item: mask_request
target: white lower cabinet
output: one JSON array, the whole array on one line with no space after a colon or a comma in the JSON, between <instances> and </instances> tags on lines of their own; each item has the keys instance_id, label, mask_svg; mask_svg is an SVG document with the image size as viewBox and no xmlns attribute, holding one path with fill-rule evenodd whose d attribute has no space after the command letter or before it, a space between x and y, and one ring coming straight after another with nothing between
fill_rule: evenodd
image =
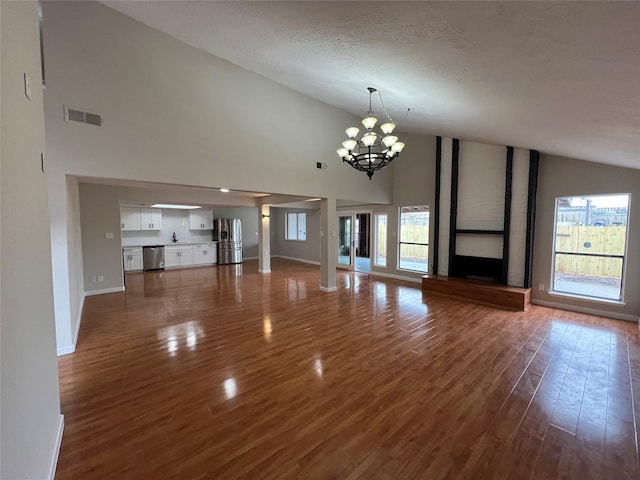
<instances>
[{"instance_id":1,"label":"white lower cabinet","mask_svg":"<svg viewBox=\"0 0 640 480\"><path fill-rule=\"evenodd\" d=\"M181 246L172 245L170 246L165 246L165 268L189 266L194 265L193 245L179 245Z\"/></svg>"},{"instance_id":2,"label":"white lower cabinet","mask_svg":"<svg viewBox=\"0 0 640 480\"><path fill-rule=\"evenodd\" d=\"M193 244L193 261L194 265L211 265L215 264L217 260L216 243L208 243L204 244Z\"/></svg>"},{"instance_id":3,"label":"white lower cabinet","mask_svg":"<svg viewBox=\"0 0 640 480\"><path fill-rule=\"evenodd\" d=\"M132 271L138 271L143 269L143 260L142 247L123 247L123 260L124 268L125 272Z\"/></svg>"}]
</instances>

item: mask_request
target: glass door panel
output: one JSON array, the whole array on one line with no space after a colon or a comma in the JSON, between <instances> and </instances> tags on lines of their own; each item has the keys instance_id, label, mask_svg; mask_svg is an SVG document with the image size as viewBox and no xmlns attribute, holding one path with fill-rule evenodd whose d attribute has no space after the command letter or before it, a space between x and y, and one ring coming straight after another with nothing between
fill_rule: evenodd
<instances>
[{"instance_id":1,"label":"glass door panel","mask_svg":"<svg viewBox=\"0 0 640 480\"><path fill-rule=\"evenodd\" d=\"M338 216L338 238L337 253L338 255L337 264L340 267L352 269L353 265L353 230L354 220L353 215L345 215L343 216Z\"/></svg>"}]
</instances>

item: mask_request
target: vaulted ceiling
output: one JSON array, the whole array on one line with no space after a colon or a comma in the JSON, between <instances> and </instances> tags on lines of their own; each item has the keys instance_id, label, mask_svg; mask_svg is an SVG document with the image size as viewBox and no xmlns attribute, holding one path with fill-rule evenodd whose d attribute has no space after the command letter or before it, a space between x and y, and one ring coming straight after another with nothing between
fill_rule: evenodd
<instances>
[{"instance_id":1,"label":"vaulted ceiling","mask_svg":"<svg viewBox=\"0 0 640 480\"><path fill-rule=\"evenodd\" d=\"M140 1L106 0L102 3L160 31L319 100L360 116L368 109L368 86L377 87L382 93L385 106L395 120L401 119L409 106L412 110L400 130L537 149L543 152L640 169L640 2L342 2Z\"/></svg>"}]
</instances>

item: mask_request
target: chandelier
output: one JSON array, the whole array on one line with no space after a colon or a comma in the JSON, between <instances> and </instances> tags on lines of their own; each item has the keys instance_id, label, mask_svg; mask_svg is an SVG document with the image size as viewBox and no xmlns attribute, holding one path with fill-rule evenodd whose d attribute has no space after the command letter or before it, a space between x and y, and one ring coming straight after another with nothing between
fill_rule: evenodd
<instances>
[{"instance_id":1,"label":"chandelier","mask_svg":"<svg viewBox=\"0 0 640 480\"><path fill-rule=\"evenodd\" d=\"M369 108L366 117L361 121L366 130L359 137L360 129L356 127L350 127L345 131L349 138L342 143L343 148L338 149L337 153L340 158L357 170L365 172L370 180L375 172L384 168L394 160L404 148L405 144L398 141L398 137L391 134L396 126L388 115L380 98L383 109L388 121L380 126L381 133L377 133L374 128L378 120L374 116L372 106L372 95L379 90L368 86L369 95Z\"/></svg>"}]
</instances>

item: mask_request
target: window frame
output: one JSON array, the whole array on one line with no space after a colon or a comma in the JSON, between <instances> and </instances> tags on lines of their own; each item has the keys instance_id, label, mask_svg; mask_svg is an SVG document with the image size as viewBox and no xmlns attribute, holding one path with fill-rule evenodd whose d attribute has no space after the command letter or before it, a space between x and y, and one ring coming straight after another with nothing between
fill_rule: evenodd
<instances>
[{"instance_id":1,"label":"window frame","mask_svg":"<svg viewBox=\"0 0 640 480\"><path fill-rule=\"evenodd\" d=\"M607 303L624 304L625 282L626 278L625 274L628 254L629 228L631 201L631 193L611 193L607 194L589 194L561 196L555 198L553 225L553 238L551 256L551 265L549 294L554 295L601 303ZM622 255L612 254L599 254L557 251L558 225L558 208L561 199L626 196L628 197L626 216L626 228L624 246L624 252ZM618 298L611 298L557 290L555 284L557 255L571 255L601 258L620 258L622 261L620 279L620 288Z\"/></svg>"},{"instance_id":2,"label":"window frame","mask_svg":"<svg viewBox=\"0 0 640 480\"><path fill-rule=\"evenodd\" d=\"M398 209L398 224L397 247L397 270L425 274L429 274L429 238L427 238L427 243L405 242L401 241L402 237L402 210L409 208L426 208L428 236L430 235L430 222L431 218L429 205L424 204L422 205L410 205L400 206ZM426 270L417 270L404 267L401 267L401 249L402 245L418 245L427 247Z\"/></svg>"},{"instance_id":3,"label":"window frame","mask_svg":"<svg viewBox=\"0 0 640 480\"><path fill-rule=\"evenodd\" d=\"M388 267L388 226L389 226L387 213L375 213L374 216L374 235L373 258L373 264L375 267L386 268ZM384 263L378 263L378 246L380 241L379 238L379 220L382 216L385 218L385 236L386 248L384 260Z\"/></svg>"},{"instance_id":4,"label":"window frame","mask_svg":"<svg viewBox=\"0 0 640 480\"><path fill-rule=\"evenodd\" d=\"M285 215L285 230L284 232L285 240L290 241L303 242L307 242L307 228L306 230L307 222L307 212L286 212ZM296 238L289 238L289 228L290 216L295 215L296 221ZM299 218L300 214L304 216L304 238L300 238Z\"/></svg>"}]
</instances>

